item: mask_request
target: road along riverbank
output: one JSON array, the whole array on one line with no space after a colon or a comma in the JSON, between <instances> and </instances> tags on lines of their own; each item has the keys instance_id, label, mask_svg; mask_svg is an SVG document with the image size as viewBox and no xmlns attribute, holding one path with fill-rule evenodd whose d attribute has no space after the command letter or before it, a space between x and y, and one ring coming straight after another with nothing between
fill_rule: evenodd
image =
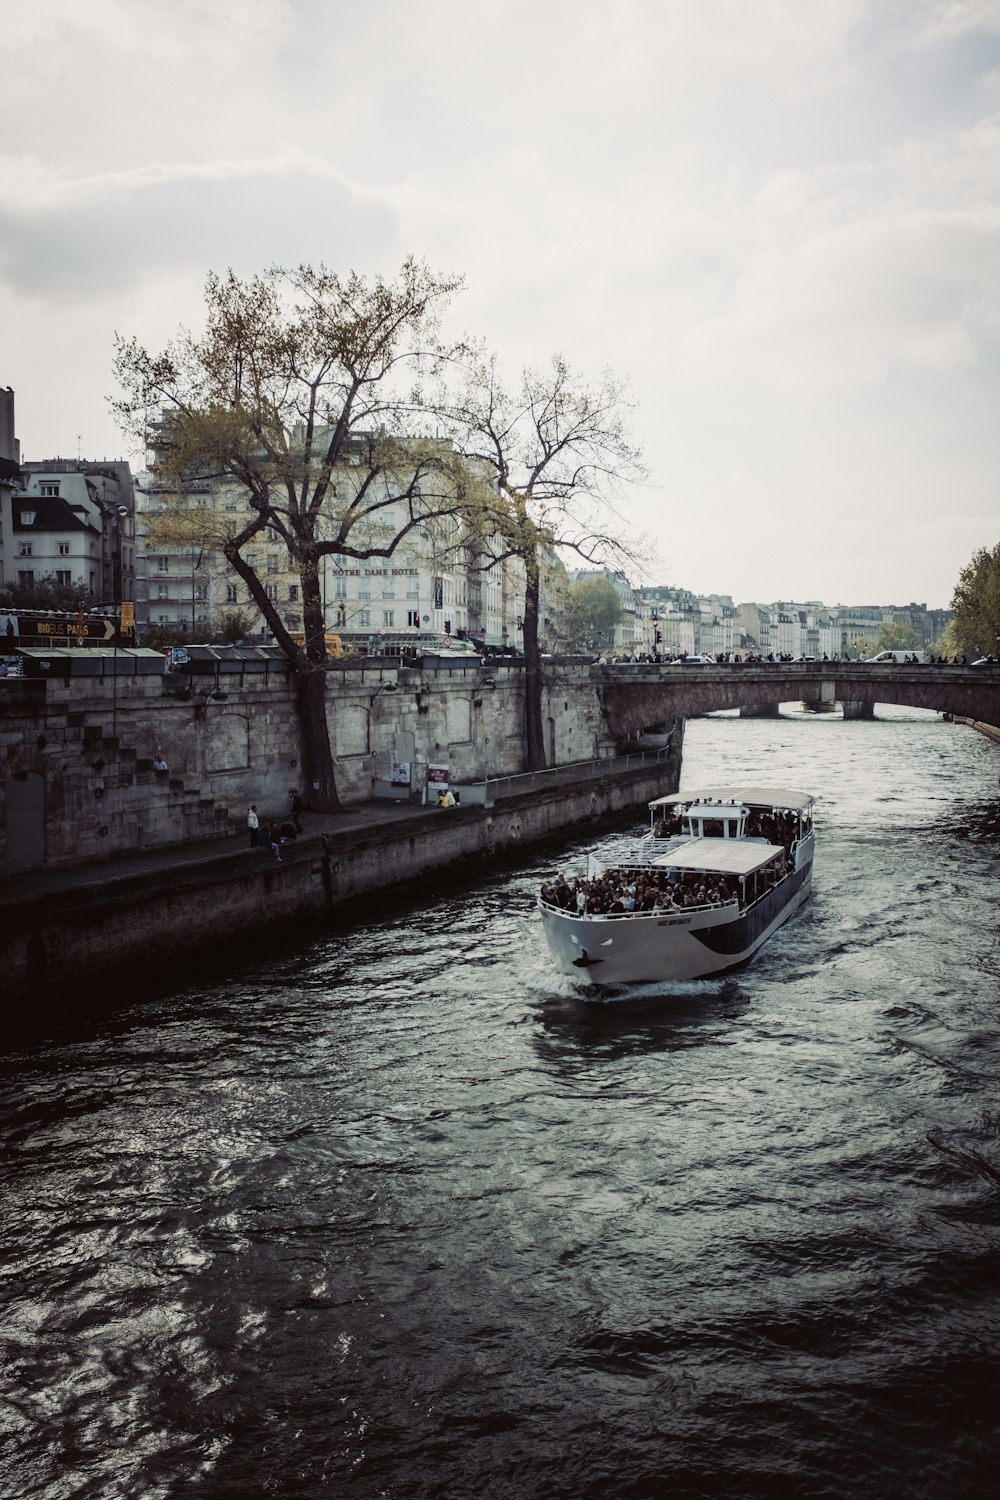
<instances>
[{"instance_id":1,"label":"road along riverbank","mask_svg":"<svg viewBox=\"0 0 1000 1500\"><path fill-rule=\"evenodd\" d=\"M187 963L230 940L322 916L370 894L411 883L462 864L483 867L493 858L536 846L576 828L600 825L633 810L640 816L650 798L678 789L682 736L676 732L669 754L657 763L511 796L488 807L465 806L446 810L371 803L338 816L307 815L306 832L296 843L282 846L280 864L267 849L251 850L228 839L154 851L101 864L30 873L9 885L0 901L0 970L4 991L15 1003L62 995L105 981L109 998L120 982Z\"/></svg>"}]
</instances>

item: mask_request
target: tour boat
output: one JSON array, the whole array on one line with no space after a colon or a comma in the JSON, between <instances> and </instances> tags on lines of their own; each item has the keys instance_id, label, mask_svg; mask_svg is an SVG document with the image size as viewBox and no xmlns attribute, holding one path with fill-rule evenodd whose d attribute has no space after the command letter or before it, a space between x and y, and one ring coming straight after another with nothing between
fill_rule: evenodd
<instances>
[{"instance_id":1,"label":"tour boat","mask_svg":"<svg viewBox=\"0 0 1000 1500\"><path fill-rule=\"evenodd\" d=\"M590 986L707 978L746 964L775 931L802 905L810 893L814 849L813 796L795 790L748 786L722 786L664 796L650 802L650 831L640 838L606 845L589 856L586 874L569 883L562 874L543 886L537 902L547 943L557 968Z\"/></svg>"}]
</instances>

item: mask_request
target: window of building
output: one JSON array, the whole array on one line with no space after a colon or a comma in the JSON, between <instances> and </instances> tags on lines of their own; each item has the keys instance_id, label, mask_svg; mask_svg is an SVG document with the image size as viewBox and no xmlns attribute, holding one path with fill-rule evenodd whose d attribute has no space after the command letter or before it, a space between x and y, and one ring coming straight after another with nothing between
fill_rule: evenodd
<instances>
[{"instance_id":1,"label":"window of building","mask_svg":"<svg viewBox=\"0 0 1000 1500\"><path fill-rule=\"evenodd\" d=\"M161 555L157 559L157 570L165 573L169 571L169 557Z\"/></svg>"},{"instance_id":2,"label":"window of building","mask_svg":"<svg viewBox=\"0 0 1000 1500\"><path fill-rule=\"evenodd\" d=\"M407 626L419 626L420 622L420 615L419 610L412 610L407 612Z\"/></svg>"},{"instance_id":3,"label":"window of building","mask_svg":"<svg viewBox=\"0 0 1000 1500\"><path fill-rule=\"evenodd\" d=\"M288 598L290 602L297 602L299 597L299 586L294 584L289 586Z\"/></svg>"},{"instance_id":4,"label":"window of building","mask_svg":"<svg viewBox=\"0 0 1000 1500\"><path fill-rule=\"evenodd\" d=\"M197 600L207 600L208 594L207 585L203 584L196 585L195 596Z\"/></svg>"},{"instance_id":5,"label":"window of building","mask_svg":"<svg viewBox=\"0 0 1000 1500\"><path fill-rule=\"evenodd\" d=\"M70 586L72 582L72 575L71 570L56 570L56 581L58 585L65 586Z\"/></svg>"},{"instance_id":6,"label":"window of building","mask_svg":"<svg viewBox=\"0 0 1000 1500\"><path fill-rule=\"evenodd\" d=\"M18 551L18 555L24 557L28 557L32 556L32 543L23 541L19 543Z\"/></svg>"},{"instance_id":7,"label":"window of building","mask_svg":"<svg viewBox=\"0 0 1000 1500\"><path fill-rule=\"evenodd\" d=\"M371 587L369 582L363 581L359 588L358 600L367 601L371 601Z\"/></svg>"},{"instance_id":8,"label":"window of building","mask_svg":"<svg viewBox=\"0 0 1000 1500\"><path fill-rule=\"evenodd\" d=\"M226 585L226 602L231 604L238 602L238 589L236 585Z\"/></svg>"},{"instance_id":9,"label":"window of building","mask_svg":"<svg viewBox=\"0 0 1000 1500\"><path fill-rule=\"evenodd\" d=\"M415 575L407 578L406 592L407 597L414 598L419 597L419 577Z\"/></svg>"},{"instance_id":10,"label":"window of building","mask_svg":"<svg viewBox=\"0 0 1000 1500\"><path fill-rule=\"evenodd\" d=\"M382 591L383 598L395 598L395 581L391 577L385 580Z\"/></svg>"},{"instance_id":11,"label":"window of building","mask_svg":"<svg viewBox=\"0 0 1000 1500\"><path fill-rule=\"evenodd\" d=\"M335 579L335 598L347 598L347 581L346 577L338 574Z\"/></svg>"},{"instance_id":12,"label":"window of building","mask_svg":"<svg viewBox=\"0 0 1000 1500\"><path fill-rule=\"evenodd\" d=\"M18 583L23 586L33 586L34 582L34 570L18 570Z\"/></svg>"},{"instance_id":13,"label":"window of building","mask_svg":"<svg viewBox=\"0 0 1000 1500\"><path fill-rule=\"evenodd\" d=\"M164 584L160 584L158 587L158 593L157 597L160 599L165 599L169 597L168 586Z\"/></svg>"},{"instance_id":14,"label":"window of building","mask_svg":"<svg viewBox=\"0 0 1000 1500\"><path fill-rule=\"evenodd\" d=\"M371 623L370 610L361 610L358 616L358 624L360 628L370 628Z\"/></svg>"},{"instance_id":15,"label":"window of building","mask_svg":"<svg viewBox=\"0 0 1000 1500\"><path fill-rule=\"evenodd\" d=\"M298 630L301 622L300 617L296 614L286 614L284 618L286 626L289 630Z\"/></svg>"},{"instance_id":16,"label":"window of building","mask_svg":"<svg viewBox=\"0 0 1000 1500\"><path fill-rule=\"evenodd\" d=\"M67 542L60 542L58 545L58 555L63 556L70 556L70 544Z\"/></svg>"},{"instance_id":17,"label":"window of building","mask_svg":"<svg viewBox=\"0 0 1000 1500\"><path fill-rule=\"evenodd\" d=\"M394 609L389 609L382 612L382 622L384 627L394 627Z\"/></svg>"},{"instance_id":18,"label":"window of building","mask_svg":"<svg viewBox=\"0 0 1000 1500\"><path fill-rule=\"evenodd\" d=\"M41 496L54 497L58 497L60 493L60 485L58 481L53 482L42 482L39 488Z\"/></svg>"},{"instance_id":19,"label":"window of building","mask_svg":"<svg viewBox=\"0 0 1000 1500\"><path fill-rule=\"evenodd\" d=\"M277 602L277 585L271 583L265 584L265 593L267 598L273 602Z\"/></svg>"}]
</instances>

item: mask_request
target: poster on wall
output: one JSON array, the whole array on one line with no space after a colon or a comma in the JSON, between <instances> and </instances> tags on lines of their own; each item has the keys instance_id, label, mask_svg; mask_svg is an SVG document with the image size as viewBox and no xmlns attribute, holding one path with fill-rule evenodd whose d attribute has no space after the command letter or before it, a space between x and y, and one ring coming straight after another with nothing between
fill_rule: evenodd
<instances>
[{"instance_id":1,"label":"poster on wall","mask_svg":"<svg viewBox=\"0 0 1000 1500\"><path fill-rule=\"evenodd\" d=\"M391 764L390 784L394 786L409 787L411 783L411 763L393 760Z\"/></svg>"},{"instance_id":2,"label":"poster on wall","mask_svg":"<svg viewBox=\"0 0 1000 1500\"><path fill-rule=\"evenodd\" d=\"M449 783L449 766L445 764L429 764L427 768L427 781L428 793L435 796L439 793L447 790Z\"/></svg>"}]
</instances>

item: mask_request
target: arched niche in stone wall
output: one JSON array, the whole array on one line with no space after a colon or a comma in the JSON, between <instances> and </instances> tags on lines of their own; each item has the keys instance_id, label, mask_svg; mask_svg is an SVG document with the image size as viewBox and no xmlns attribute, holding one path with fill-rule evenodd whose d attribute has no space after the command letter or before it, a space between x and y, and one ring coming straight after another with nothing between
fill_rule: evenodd
<instances>
[{"instance_id":1,"label":"arched niche in stone wall","mask_svg":"<svg viewBox=\"0 0 1000 1500\"><path fill-rule=\"evenodd\" d=\"M204 728L205 768L209 773L248 768L249 764L249 719L245 714L229 713L210 713Z\"/></svg>"}]
</instances>

